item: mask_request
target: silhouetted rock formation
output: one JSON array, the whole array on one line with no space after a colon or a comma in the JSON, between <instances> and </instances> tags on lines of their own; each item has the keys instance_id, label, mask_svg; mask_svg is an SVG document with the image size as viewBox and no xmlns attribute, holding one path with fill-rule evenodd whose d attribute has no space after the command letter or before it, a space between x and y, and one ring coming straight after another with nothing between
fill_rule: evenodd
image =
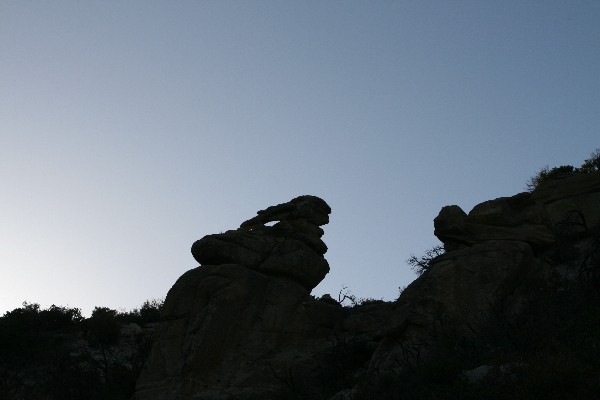
<instances>
[{"instance_id":1,"label":"silhouetted rock formation","mask_svg":"<svg viewBox=\"0 0 600 400\"><path fill-rule=\"evenodd\" d=\"M241 224L239 230L231 230L221 234L209 235L195 242L192 247L192 255L202 265L238 264L271 276L286 277L300 284L307 289L313 289L325 276L330 269L323 255L328 250L321 238L324 233L319 226L329 223L330 207L320 198L313 196L300 196L288 202L259 211L257 216ZM271 227L264 224L275 221L279 221Z\"/></svg>"},{"instance_id":2,"label":"silhouetted rock formation","mask_svg":"<svg viewBox=\"0 0 600 400\"><path fill-rule=\"evenodd\" d=\"M192 253L201 266L184 274L170 290L161 313L162 322L157 330L157 337L144 372L138 382L136 399L283 399L293 390L302 390L315 399L330 381L337 379L337 370L323 371L331 362L336 347L350 340L363 347L374 341L373 332L379 329L384 318L369 311L352 315L340 311L339 304L329 301L319 301L310 296L310 290L322 280L329 268L323 256L327 248L321 240L324 231L318 226L328 223L329 205L315 196L302 196L259 212L257 216L243 223L239 229L205 237L193 244ZM364 364L368 358L367 352L359 363ZM273 226L264 225L274 221L279 221Z\"/></svg>"},{"instance_id":3,"label":"silhouetted rock formation","mask_svg":"<svg viewBox=\"0 0 600 400\"><path fill-rule=\"evenodd\" d=\"M532 299L545 293L557 293L582 279L600 281L600 172L545 183L533 192L480 203L468 215L457 206L444 207L434 222L436 235L444 244L446 253L433 260L428 269L405 290L396 302L368 304L352 308L340 307L330 295L317 300L308 294L330 270L323 256L326 250L320 226L327 223L330 210L324 200L311 196L301 196L287 203L268 208L233 231L208 236L194 243L192 253L201 266L186 273L177 281L167 296L151 353L137 385L136 400L199 399L319 399L344 400L404 398L389 389L401 387L405 373L416 370L434 356L444 342L445 332L451 331L451 337L479 344L478 356L455 361L466 371L488 371L493 369L479 364L495 359L493 349L499 345L491 339L502 326L518 327L523 313L530 309ZM278 221L273 227L265 224Z\"/></svg>"},{"instance_id":4,"label":"silhouetted rock formation","mask_svg":"<svg viewBox=\"0 0 600 400\"><path fill-rule=\"evenodd\" d=\"M468 215L456 205L444 207L434 221L436 235L444 244L446 253L434 259L427 271L406 289L396 303L390 317L390 325L370 363L371 370L400 372L416 360L406 360L407 348L423 361L439 341L440 331L450 326L454 335L474 341L493 324L518 325L517 319L542 291L555 292L575 283L585 269L595 269L595 274L600 274L600 172L546 183L533 193L522 193L485 202L475 206ZM596 265L589 265L593 259Z\"/></svg>"}]
</instances>

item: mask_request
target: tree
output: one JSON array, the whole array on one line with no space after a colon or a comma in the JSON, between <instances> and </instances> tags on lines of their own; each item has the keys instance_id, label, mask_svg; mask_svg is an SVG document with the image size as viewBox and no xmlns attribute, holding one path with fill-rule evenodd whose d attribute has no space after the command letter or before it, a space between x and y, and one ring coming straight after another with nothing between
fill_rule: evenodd
<instances>
[{"instance_id":1,"label":"tree","mask_svg":"<svg viewBox=\"0 0 600 400\"><path fill-rule=\"evenodd\" d=\"M130 311L125 311L117 313L116 317L119 322L123 324L134 323L142 326L148 323L155 323L159 321L161 309L164 303L164 299L150 299L145 301L140 308L136 308Z\"/></svg>"},{"instance_id":2,"label":"tree","mask_svg":"<svg viewBox=\"0 0 600 400\"><path fill-rule=\"evenodd\" d=\"M106 307L95 307L92 313L91 318L87 320L91 343L103 346L115 344L118 342L120 334L120 324L116 318L117 314L117 311Z\"/></svg>"},{"instance_id":3,"label":"tree","mask_svg":"<svg viewBox=\"0 0 600 400\"><path fill-rule=\"evenodd\" d=\"M590 158L585 160L579 169L579 173L590 173L600 171L600 148L598 148L590 154Z\"/></svg>"},{"instance_id":4,"label":"tree","mask_svg":"<svg viewBox=\"0 0 600 400\"><path fill-rule=\"evenodd\" d=\"M146 300L141 307L139 313L143 324L144 323L159 322L160 312L165 300L153 299L151 300Z\"/></svg>"},{"instance_id":5,"label":"tree","mask_svg":"<svg viewBox=\"0 0 600 400\"><path fill-rule=\"evenodd\" d=\"M414 272L419 276L429 269L431 264L433 260L445 253L444 247L441 245L435 245L430 249L425 252L425 254L420 257L415 256L414 254L409 257L406 261Z\"/></svg>"},{"instance_id":6,"label":"tree","mask_svg":"<svg viewBox=\"0 0 600 400\"><path fill-rule=\"evenodd\" d=\"M45 329L52 330L72 328L78 325L83 319L80 308L71 308L53 305L48 308L40 311L39 313L40 325Z\"/></svg>"}]
</instances>

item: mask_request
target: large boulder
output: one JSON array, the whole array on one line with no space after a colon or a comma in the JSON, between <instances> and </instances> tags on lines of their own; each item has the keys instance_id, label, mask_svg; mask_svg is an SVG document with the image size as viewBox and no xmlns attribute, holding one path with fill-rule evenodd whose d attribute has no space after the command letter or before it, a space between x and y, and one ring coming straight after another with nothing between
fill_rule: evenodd
<instances>
[{"instance_id":1,"label":"large boulder","mask_svg":"<svg viewBox=\"0 0 600 400\"><path fill-rule=\"evenodd\" d=\"M443 207L439 214L434 220L434 234L444 243L446 251L451 251L466 246L470 246L490 240L513 240L527 242L536 249L544 249L554 244L554 237L545 208L540 204L528 201L528 194L524 193L508 198L500 198L477 205L468 215L457 205Z\"/></svg>"},{"instance_id":2,"label":"large boulder","mask_svg":"<svg viewBox=\"0 0 600 400\"><path fill-rule=\"evenodd\" d=\"M276 394L281 390L271 371L270 356L276 353L281 342L306 333L297 327L296 317L303 309L302 303L307 300L306 290L293 282L271 278L241 265L226 264L215 266L202 266L187 272L176 283L170 291L162 313L162 322L156 333L159 339L154 345L139 382L136 395L136 399L195 399L232 398L234 392L243 391L246 398L276 398Z\"/></svg>"}]
</instances>

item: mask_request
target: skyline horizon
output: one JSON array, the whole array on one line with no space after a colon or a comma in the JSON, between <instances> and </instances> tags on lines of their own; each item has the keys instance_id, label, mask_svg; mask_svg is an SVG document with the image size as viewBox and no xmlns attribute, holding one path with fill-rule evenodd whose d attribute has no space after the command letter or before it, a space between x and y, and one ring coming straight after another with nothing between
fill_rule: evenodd
<instances>
[{"instance_id":1,"label":"skyline horizon","mask_svg":"<svg viewBox=\"0 0 600 400\"><path fill-rule=\"evenodd\" d=\"M392 298L416 277L404 261L412 254L420 255L436 243L432 222L443 206L457 204L466 212L484 201L525 191L527 180L544 166L579 165L600 143L600 2L563 3L542 1L487 3L472 0L408 2L313 2L143 1L87 3L65 0L54 2L0 2L0 179L4 188L0 208L0 313L19 307L23 301L76 306L88 313L96 306L131 309L148 299L164 297L179 276L197 265L189 251L194 240L236 227L259 210L306 193L322 197L333 210L323 238L331 271L312 294L337 293L345 285L358 297Z\"/></svg>"}]
</instances>

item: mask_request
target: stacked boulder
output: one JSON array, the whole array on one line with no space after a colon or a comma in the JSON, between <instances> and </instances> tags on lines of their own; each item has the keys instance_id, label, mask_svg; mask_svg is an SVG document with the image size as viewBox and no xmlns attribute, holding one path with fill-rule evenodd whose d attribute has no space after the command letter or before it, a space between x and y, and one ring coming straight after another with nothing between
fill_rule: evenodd
<instances>
[{"instance_id":1,"label":"stacked boulder","mask_svg":"<svg viewBox=\"0 0 600 400\"><path fill-rule=\"evenodd\" d=\"M315 196L304 195L285 203L259 211L257 216L242 223L239 229L217 234L209 235L195 242L192 247L192 255L202 265L238 264L268 275L290 278L310 291L322 280L329 271L328 263L323 256L328 248L321 239L324 233L320 226L328 223L331 209L326 202ZM277 222L272 226L267 226L272 222Z\"/></svg>"}]
</instances>

